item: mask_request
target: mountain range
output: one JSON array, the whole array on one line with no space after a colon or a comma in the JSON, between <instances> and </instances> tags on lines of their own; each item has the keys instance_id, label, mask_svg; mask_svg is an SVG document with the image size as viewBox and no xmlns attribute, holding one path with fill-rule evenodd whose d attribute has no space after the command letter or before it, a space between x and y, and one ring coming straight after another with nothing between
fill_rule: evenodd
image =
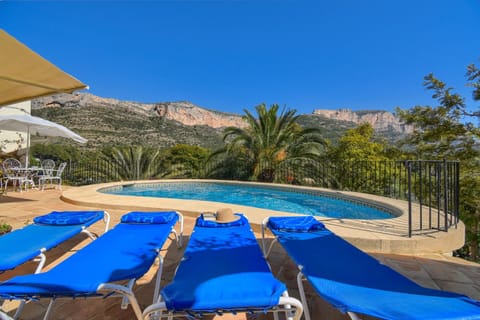
<instances>
[{"instance_id":1,"label":"mountain range","mask_svg":"<svg viewBox=\"0 0 480 320\"><path fill-rule=\"evenodd\" d=\"M179 143L203 146L209 148L216 148L222 144L222 133L224 128L230 126L245 127L242 116L238 114L228 113L207 109L186 101L173 102L145 103L126 101L100 97L87 93L77 93L75 94L61 94L38 98L32 101L32 114L36 115L61 124L73 130L89 140L88 147L99 147L107 145L126 145L139 144L165 147L172 146ZM403 125L392 113L380 110L364 111L354 111L347 109L329 110L317 109L311 114L302 114L299 118L299 125L319 127L326 138L335 141L347 130L365 122L371 123L379 137L393 140L411 131L410 127Z\"/></svg>"}]
</instances>

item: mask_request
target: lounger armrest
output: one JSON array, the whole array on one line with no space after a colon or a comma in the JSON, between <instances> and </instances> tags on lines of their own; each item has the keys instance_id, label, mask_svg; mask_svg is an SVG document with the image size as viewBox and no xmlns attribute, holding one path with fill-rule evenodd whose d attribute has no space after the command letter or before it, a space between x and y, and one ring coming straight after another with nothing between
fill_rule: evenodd
<instances>
[{"instance_id":1,"label":"lounger armrest","mask_svg":"<svg viewBox=\"0 0 480 320\"><path fill-rule=\"evenodd\" d=\"M117 284L111 283L104 283L99 285L96 292L114 292L121 295L122 297L127 298L137 318L137 319L141 319L142 313L140 307L136 298L131 288L136 279L132 279L129 283L129 286L125 286ZM131 286L132 280L133 282Z\"/></svg>"},{"instance_id":2,"label":"lounger armrest","mask_svg":"<svg viewBox=\"0 0 480 320\"><path fill-rule=\"evenodd\" d=\"M175 228L175 224L172 228L171 232L174 235L177 248L182 248L183 244L183 240L184 224L184 218L182 214L180 212L176 211L175 212L178 217L178 221L180 225L180 232L177 232ZM159 250L161 249L160 247Z\"/></svg>"},{"instance_id":3,"label":"lounger armrest","mask_svg":"<svg viewBox=\"0 0 480 320\"><path fill-rule=\"evenodd\" d=\"M0 320L13 320L15 319L9 316L0 309Z\"/></svg>"},{"instance_id":4,"label":"lounger armrest","mask_svg":"<svg viewBox=\"0 0 480 320\"><path fill-rule=\"evenodd\" d=\"M262 250L265 257L266 259L268 255L266 251L265 234L266 226L268 222L269 217L266 217L262 222L261 226L262 228Z\"/></svg>"},{"instance_id":5,"label":"lounger armrest","mask_svg":"<svg viewBox=\"0 0 480 320\"><path fill-rule=\"evenodd\" d=\"M277 241L277 240L276 236L275 239L274 237L269 247L267 248L265 236L265 233L268 229L267 225L269 220L269 216L262 221L262 249L265 259L268 259L269 256L273 248L273 247Z\"/></svg>"},{"instance_id":6,"label":"lounger armrest","mask_svg":"<svg viewBox=\"0 0 480 320\"><path fill-rule=\"evenodd\" d=\"M303 313L303 306L301 302L297 299L292 297L285 296L281 296L279 301L279 305L283 305L287 308L292 306L295 307L295 312L293 316L293 320L300 320L301 317Z\"/></svg>"},{"instance_id":7,"label":"lounger armrest","mask_svg":"<svg viewBox=\"0 0 480 320\"><path fill-rule=\"evenodd\" d=\"M180 226L180 234L178 235L176 235L177 243L177 247L180 248L183 246L183 241L184 223L184 218L182 214L178 211L176 212L179 218Z\"/></svg>"},{"instance_id":8,"label":"lounger armrest","mask_svg":"<svg viewBox=\"0 0 480 320\"><path fill-rule=\"evenodd\" d=\"M109 229L111 218L110 214L106 211L104 211L104 215L103 220L105 224L105 227L104 232L107 232Z\"/></svg>"},{"instance_id":9,"label":"lounger armrest","mask_svg":"<svg viewBox=\"0 0 480 320\"><path fill-rule=\"evenodd\" d=\"M148 320L152 319L149 317L154 313L161 311L167 311L167 308L165 302L161 301L163 302L158 302L151 305L146 308L143 312L143 318L144 320Z\"/></svg>"}]
</instances>

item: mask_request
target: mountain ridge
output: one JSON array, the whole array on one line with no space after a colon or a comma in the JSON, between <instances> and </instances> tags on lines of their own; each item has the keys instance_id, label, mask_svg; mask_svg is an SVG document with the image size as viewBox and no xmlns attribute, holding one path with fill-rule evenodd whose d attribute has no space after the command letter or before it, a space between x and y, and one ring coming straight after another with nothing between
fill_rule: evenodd
<instances>
[{"instance_id":1,"label":"mountain ridge","mask_svg":"<svg viewBox=\"0 0 480 320\"><path fill-rule=\"evenodd\" d=\"M106 143L113 144L129 144L136 143L150 145L159 145L169 146L181 143L198 145L210 148L216 148L222 144L222 133L224 128L231 126L243 128L246 126L241 115L204 108L187 101L144 103L99 97L89 93L78 93L74 94L60 94L39 98L32 100L32 112L37 115L61 124L79 133L89 139L90 146L96 147ZM354 111L347 109L330 110L320 109L315 109L312 114L300 114L299 123L303 126L314 126L323 129L327 137L336 139L345 131L363 122L369 122L380 136L394 137L408 133L408 127L402 125L395 115L387 111L380 110L372 111Z\"/></svg>"}]
</instances>

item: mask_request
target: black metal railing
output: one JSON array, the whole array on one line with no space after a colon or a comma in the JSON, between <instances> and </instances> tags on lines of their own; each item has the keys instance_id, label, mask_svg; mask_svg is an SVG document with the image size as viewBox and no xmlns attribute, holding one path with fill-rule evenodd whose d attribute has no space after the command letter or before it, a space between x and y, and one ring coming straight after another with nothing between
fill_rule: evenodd
<instances>
[{"instance_id":1,"label":"black metal railing","mask_svg":"<svg viewBox=\"0 0 480 320\"><path fill-rule=\"evenodd\" d=\"M459 185L460 165L458 161L411 160L393 161L357 161L332 163L327 161L295 160L273 165L266 163L261 163L256 166L245 162L217 161L210 161L203 164L167 164L160 162L146 165L141 163L119 165L112 161L99 160L90 162L70 162L64 173L64 182L73 185L84 185L118 181L158 179L180 179L185 178L231 180L252 180L314 186L339 190L366 193L408 201L408 236L411 237L413 232L429 229L448 231L450 227L456 227L459 219ZM414 205L418 207L419 215L412 215Z\"/></svg>"},{"instance_id":2,"label":"black metal railing","mask_svg":"<svg viewBox=\"0 0 480 320\"><path fill-rule=\"evenodd\" d=\"M412 204L417 202L419 210L418 222L420 230L427 229L435 229L447 231L449 227L456 227L459 220L459 186L460 166L459 161L444 161L407 161L406 163L408 174L408 189L409 213L409 236L411 236L412 225L413 221L411 217L412 213Z\"/></svg>"}]
</instances>

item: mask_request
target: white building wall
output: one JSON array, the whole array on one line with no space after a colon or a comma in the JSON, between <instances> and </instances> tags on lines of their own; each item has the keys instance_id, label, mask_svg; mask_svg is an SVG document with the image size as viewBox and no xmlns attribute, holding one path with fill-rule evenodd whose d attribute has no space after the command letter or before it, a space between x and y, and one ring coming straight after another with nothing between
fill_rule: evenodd
<instances>
[{"instance_id":1,"label":"white building wall","mask_svg":"<svg viewBox=\"0 0 480 320\"><path fill-rule=\"evenodd\" d=\"M27 132L23 131L18 131L2 130L0 127L0 153L10 153L20 149L25 149L27 145ZM9 114L20 114L31 113L31 101L27 101L5 106L0 107L0 115Z\"/></svg>"}]
</instances>

